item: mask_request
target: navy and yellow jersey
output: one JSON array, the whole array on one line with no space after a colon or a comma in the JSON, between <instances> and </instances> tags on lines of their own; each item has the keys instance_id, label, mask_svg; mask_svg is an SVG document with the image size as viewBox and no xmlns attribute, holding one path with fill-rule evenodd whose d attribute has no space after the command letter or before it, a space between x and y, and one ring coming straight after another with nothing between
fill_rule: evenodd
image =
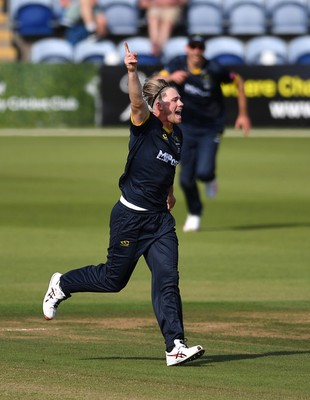
<instances>
[{"instance_id":1,"label":"navy and yellow jersey","mask_svg":"<svg viewBox=\"0 0 310 400\"><path fill-rule=\"evenodd\" d=\"M135 205L146 209L150 211L158 211L167 210L167 198L169 191L174 181L176 167L180 160L182 140L182 132L176 125L171 133L164 129L161 122L157 117L150 113L147 119L140 125L135 125L132 121L130 129L129 152L124 172L119 181L119 184L122 194L126 200Z\"/></svg>"},{"instance_id":2,"label":"navy and yellow jersey","mask_svg":"<svg viewBox=\"0 0 310 400\"><path fill-rule=\"evenodd\" d=\"M166 70L170 74L178 70L183 70L189 72L189 75L181 86L177 86L184 105L182 112L182 123L186 124L190 124L198 127L224 128L225 120L225 109L223 96L221 88L221 83L229 83L234 81L235 74L216 62L211 60L204 59L204 65L195 71L189 71L187 64L187 55L179 56L171 60L161 73L164 75Z\"/></svg>"}]
</instances>

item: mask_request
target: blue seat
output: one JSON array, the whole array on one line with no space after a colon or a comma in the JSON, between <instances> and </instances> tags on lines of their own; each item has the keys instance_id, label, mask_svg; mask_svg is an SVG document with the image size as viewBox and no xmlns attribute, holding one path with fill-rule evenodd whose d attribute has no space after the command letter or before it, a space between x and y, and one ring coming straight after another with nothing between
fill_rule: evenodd
<instances>
[{"instance_id":1,"label":"blue seat","mask_svg":"<svg viewBox=\"0 0 310 400\"><path fill-rule=\"evenodd\" d=\"M139 32L139 9L138 5L137 0L98 0L100 5L103 9L107 18L108 30L111 35L118 35L122 36L131 35L137 35Z\"/></svg>"},{"instance_id":2,"label":"blue seat","mask_svg":"<svg viewBox=\"0 0 310 400\"><path fill-rule=\"evenodd\" d=\"M223 14L221 0L190 0L187 6L186 18L187 30L187 34L193 34L198 33L202 35L215 35L222 34L224 30Z\"/></svg>"},{"instance_id":3,"label":"blue seat","mask_svg":"<svg viewBox=\"0 0 310 400\"><path fill-rule=\"evenodd\" d=\"M86 39L79 42L74 46L73 57L75 63L90 63L94 64L103 65L105 62L106 57L110 54L115 53L116 47L114 43L108 39L97 42Z\"/></svg>"},{"instance_id":4,"label":"blue seat","mask_svg":"<svg viewBox=\"0 0 310 400\"><path fill-rule=\"evenodd\" d=\"M11 0L10 9L10 16L13 29L22 36L27 37L34 36L52 36L57 25L57 19L54 13L52 0Z\"/></svg>"},{"instance_id":5,"label":"blue seat","mask_svg":"<svg viewBox=\"0 0 310 400\"><path fill-rule=\"evenodd\" d=\"M310 35L305 35L291 40L288 45L288 60L290 64L310 65Z\"/></svg>"},{"instance_id":6,"label":"blue seat","mask_svg":"<svg viewBox=\"0 0 310 400\"><path fill-rule=\"evenodd\" d=\"M265 8L265 4L264 0L247 0L243 1L239 0L226 0L224 4L224 13L227 19L228 33L234 35L258 35L265 34L267 30L267 17Z\"/></svg>"},{"instance_id":7,"label":"blue seat","mask_svg":"<svg viewBox=\"0 0 310 400\"><path fill-rule=\"evenodd\" d=\"M245 51L246 63L250 65L279 65L286 64L288 60L288 50L286 41L278 37L266 35L267 36L261 36L250 39L246 44Z\"/></svg>"},{"instance_id":8,"label":"blue seat","mask_svg":"<svg viewBox=\"0 0 310 400\"><path fill-rule=\"evenodd\" d=\"M186 54L186 49L185 49L188 42L188 37L184 36L178 36L168 39L168 40L164 46L163 51L162 60L163 64L164 64L168 63L171 59L177 56Z\"/></svg>"},{"instance_id":9,"label":"blue seat","mask_svg":"<svg viewBox=\"0 0 310 400\"><path fill-rule=\"evenodd\" d=\"M130 51L138 53L138 60L140 65L161 65L161 58L157 56L153 55L151 43L149 38L140 36L130 37L126 38L116 46L121 60L123 60L125 53L124 41L127 41Z\"/></svg>"},{"instance_id":10,"label":"blue seat","mask_svg":"<svg viewBox=\"0 0 310 400\"><path fill-rule=\"evenodd\" d=\"M206 43L206 48L204 54L206 58L215 60L216 61L223 65L245 65L245 50L244 45L242 41L236 38L229 36L220 36L209 39Z\"/></svg>"},{"instance_id":11,"label":"blue seat","mask_svg":"<svg viewBox=\"0 0 310 400\"><path fill-rule=\"evenodd\" d=\"M309 15L307 3L305 0L268 0L267 5L267 9L270 22L270 32L275 35L299 35L308 33L309 23Z\"/></svg>"},{"instance_id":12,"label":"blue seat","mask_svg":"<svg viewBox=\"0 0 310 400\"><path fill-rule=\"evenodd\" d=\"M66 40L57 38L47 38L38 40L31 46L30 55L30 63L48 63L52 64L59 63L68 63L73 62L73 47Z\"/></svg>"}]
</instances>

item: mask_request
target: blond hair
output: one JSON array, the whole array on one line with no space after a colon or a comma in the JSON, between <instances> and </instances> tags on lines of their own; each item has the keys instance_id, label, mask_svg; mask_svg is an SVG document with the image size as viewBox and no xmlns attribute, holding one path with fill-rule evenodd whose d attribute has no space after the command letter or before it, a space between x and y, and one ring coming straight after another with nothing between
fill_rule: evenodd
<instances>
[{"instance_id":1,"label":"blond hair","mask_svg":"<svg viewBox=\"0 0 310 400\"><path fill-rule=\"evenodd\" d=\"M143 86L142 91L143 96L148 105L152 108L154 104L157 97L159 97L159 101L163 99L164 90L167 88L172 87L170 84L163 79L149 79L147 80L146 80Z\"/></svg>"}]
</instances>

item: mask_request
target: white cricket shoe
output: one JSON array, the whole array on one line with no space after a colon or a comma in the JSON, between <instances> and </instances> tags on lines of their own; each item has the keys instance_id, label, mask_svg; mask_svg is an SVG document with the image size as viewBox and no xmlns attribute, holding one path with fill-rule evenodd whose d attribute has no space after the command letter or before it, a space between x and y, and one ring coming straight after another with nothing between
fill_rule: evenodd
<instances>
[{"instance_id":1,"label":"white cricket shoe","mask_svg":"<svg viewBox=\"0 0 310 400\"><path fill-rule=\"evenodd\" d=\"M183 232L198 231L200 228L200 216L188 214L187 218L183 227Z\"/></svg>"},{"instance_id":2,"label":"white cricket shoe","mask_svg":"<svg viewBox=\"0 0 310 400\"><path fill-rule=\"evenodd\" d=\"M52 320L55 316L57 309L58 305L64 300L68 297L63 293L59 285L60 278L62 274L57 272L52 275L48 288L43 301L43 313L46 320Z\"/></svg>"},{"instance_id":3,"label":"white cricket shoe","mask_svg":"<svg viewBox=\"0 0 310 400\"><path fill-rule=\"evenodd\" d=\"M175 339L174 342L175 346L171 352L166 352L166 360L167 366L174 366L183 364L194 360L200 357L204 354L205 351L202 346L198 345L190 347L187 347L182 340Z\"/></svg>"},{"instance_id":4,"label":"white cricket shoe","mask_svg":"<svg viewBox=\"0 0 310 400\"><path fill-rule=\"evenodd\" d=\"M211 181L206 183L205 189L207 197L210 198L215 198L218 192L218 184L216 180L215 179Z\"/></svg>"}]
</instances>

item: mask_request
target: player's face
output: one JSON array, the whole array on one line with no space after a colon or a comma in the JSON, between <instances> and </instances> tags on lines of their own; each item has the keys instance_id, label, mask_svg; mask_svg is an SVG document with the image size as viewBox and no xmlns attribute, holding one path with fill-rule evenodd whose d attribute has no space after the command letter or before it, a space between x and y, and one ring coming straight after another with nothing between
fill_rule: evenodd
<instances>
[{"instance_id":1,"label":"player's face","mask_svg":"<svg viewBox=\"0 0 310 400\"><path fill-rule=\"evenodd\" d=\"M182 103L181 98L178 92L175 88L169 88L165 91L165 95L162 100L161 103L162 108L168 122L172 124L180 124L182 120L181 115L182 110L183 106L183 101Z\"/></svg>"},{"instance_id":2,"label":"player's face","mask_svg":"<svg viewBox=\"0 0 310 400\"><path fill-rule=\"evenodd\" d=\"M190 60L195 63L199 63L201 60L202 59L205 48L205 46L201 43L196 42L189 44L187 47L187 54Z\"/></svg>"}]
</instances>

